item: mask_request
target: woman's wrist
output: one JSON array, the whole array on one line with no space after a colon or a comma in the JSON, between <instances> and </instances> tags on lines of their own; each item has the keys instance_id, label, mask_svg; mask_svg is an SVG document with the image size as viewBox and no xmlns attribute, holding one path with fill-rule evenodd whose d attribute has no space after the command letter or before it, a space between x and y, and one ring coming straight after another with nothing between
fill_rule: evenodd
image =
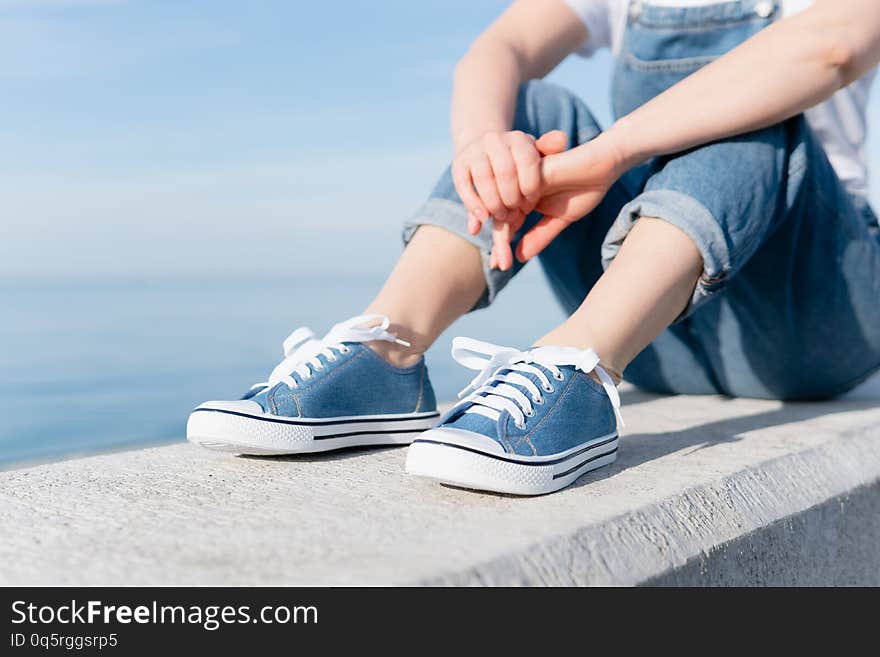
<instances>
[{"instance_id":1,"label":"woman's wrist","mask_svg":"<svg viewBox=\"0 0 880 657\"><path fill-rule=\"evenodd\" d=\"M605 173L604 178L618 178L629 169L639 163L636 155L632 154L627 143L620 137L624 134L616 129L609 129L584 144L559 154L547 156L544 161L543 174L547 190L549 192L576 188L591 178L590 172L595 172L597 164Z\"/></svg>"},{"instance_id":2,"label":"woman's wrist","mask_svg":"<svg viewBox=\"0 0 880 657\"><path fill-rule=\"evenodd\" d=\"M467 147L485 135L491 132L495 132L500 133L509 131L509 128L505 128L503 121L489 124L483 124L477 127L469 127L453 134L453 146L455 154L459 153Z\"/></svg>"},{"instance_id":3,"label":"woman's wrist","mask_svg":"<svg viewBox=\"0 0 880 657\"><path fill-rule=\"evenodd\" d=\"M628 115L619 119L596 139L603 138L608 142L608 150L614 161L614 166L620 175L649 159L651 155L645 147L645 141L639 138L636 122Z\"/></svg>"}]
</instances>

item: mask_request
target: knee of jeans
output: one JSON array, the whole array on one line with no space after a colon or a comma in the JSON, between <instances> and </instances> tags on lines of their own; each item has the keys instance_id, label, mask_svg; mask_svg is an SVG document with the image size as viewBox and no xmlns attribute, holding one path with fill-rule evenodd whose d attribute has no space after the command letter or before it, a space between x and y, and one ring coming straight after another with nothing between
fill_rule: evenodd
<instances>
[{"instance_id":1,"label":"knee of jeans","mask_svg":"<svg viewBox=\"0 0 880 657\"><path fill-rule=\"evenodd\" d=\"M755 220L767 220L779 206L780 193L794 193L800 185L807 164L805 123L801 117L783 123L702 145L684 152L660 158L652 164L653 172L645 182L645 191L665 190L683 193L700 201L720 219Z\"/></svg>"},{"instance_id":2,"label":"knee of jeans","mask_svg":"<svg viewBox=\"0 0 880 657\"><path fill-rule=\"evenodd\" d=\"M698 280L690 302L676 321L680 321L689 315L698 307L723 290L727 284L732 270L731 255L729 249L730 240L722 225L708 208L696 199L684 193L666 189L644 191L623 207L604 238L601 249L603 268L608 268L635 224L642 217L658 218L677 228L691 240L701 256L703 270Z\"/></svg>"},{"instance_id":3,"label":"knee of jeans","mask_svg":"<svg viewBox=\"0 0 880 657\"><path fill-rule=\"evenodd\" d=\"M601 132L601 128L586 104L576 95L564 87L542 80L530 80L520 85L517 97L516 110L513 128L537 137L553 130L561 130L569 136L569 146L573 146L590 140Z\"/></svg>"}]
</instances>

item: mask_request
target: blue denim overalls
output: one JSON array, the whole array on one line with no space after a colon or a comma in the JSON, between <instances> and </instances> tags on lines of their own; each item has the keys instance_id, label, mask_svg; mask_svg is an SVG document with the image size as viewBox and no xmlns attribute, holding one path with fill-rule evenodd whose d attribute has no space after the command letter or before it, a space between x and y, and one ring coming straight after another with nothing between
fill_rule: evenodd
<instances>
[{"instance_id":1,"label":"blue denim overalls","mask_svg":"<svg viewBox=\"0 0 880 657\"><path fill-rule=\"evenodd\" d=\"M576 309L615 254L639 216L659 217L679 227L693 239L704 259L704 271L688 307L678 320L632 362L624 377L642 388L667 393L717 393L760 398L807 399L834 396L848 390L880 368L880 243L876 218L865 200L848 194L802 115L778 125L651 161L625 174L591 214L566 229L539 257L555 294L568 313ZM631 4L622 47L616 58L612 89L613 107L619 118L779 19L778 4L768 0L741 0L696 7L660 7L637 1ZM590 140L601 130L586 105L572 92L542 81L531 81L520 88L514 128L537 136L557 128L567 133L572 147ZM441 226L476 244L487 258L492 238L488 227L475 238L466 231L466 215L447 169L428 200L404 226L405 240L423 223ZM519 267L509 272L486 269L487 291L477 307L488 305ZM539 217L530 216L524 230ZM484 336L502 342L504 336Z\"/></svg>"}]
</instances>

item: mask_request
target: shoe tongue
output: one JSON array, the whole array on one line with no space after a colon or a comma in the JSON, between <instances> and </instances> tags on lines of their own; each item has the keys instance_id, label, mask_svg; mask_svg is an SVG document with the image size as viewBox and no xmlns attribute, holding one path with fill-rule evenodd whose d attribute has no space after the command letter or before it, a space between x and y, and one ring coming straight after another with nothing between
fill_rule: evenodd
<instances>
[{"instance_id":1,"label":"shoe tongue","mask_svg":"<svg viewBox=\"0 0 880 657\"><path fill-rule=\"evenodd\" d=\"M542 346L532 348L527 353L529 358L534 360L535 364L558 368L567 366L585 372L589 372L596 368L599 362L599 357L593 349L579 349L575 347L563 346Z\"/></svg>"},{"instance_id":2,"label":"shoe tongue","mask_svg":"<svg viewBox=\"0 0 880 657\"><path fill-rule=\"evenodd\" d=\"M577 361L579 357L583 355L583 350L574 347L564 346L538 346L530 348L526 353L539 364L544 363L558 366L565 365L569 365Z\"/></svg>"}]
</instances>

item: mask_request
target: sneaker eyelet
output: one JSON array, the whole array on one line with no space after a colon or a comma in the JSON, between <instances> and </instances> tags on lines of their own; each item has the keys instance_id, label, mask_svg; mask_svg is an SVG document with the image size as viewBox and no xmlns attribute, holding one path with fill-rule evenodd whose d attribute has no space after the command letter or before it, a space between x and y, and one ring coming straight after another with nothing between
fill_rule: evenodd
<instances>
[{"instance_id":1,"label":"sneaker eyelet","mask_svg":"<svg viewBox=\"0 0 880 657\"><path fill-rule=\"evenodd\" d=\"M555 388L551 385L547 385L549 386L542 386L542 388L545 392L549 394L555 392Z\"/></svg>"},{"instance_id":2,"label":"sneaker eyelet","mask_svg":"<svg viewBox=\"0 0 880 657\"><path fill-rule=\"evenodd\" d=\"M561 372L560 371L558 375L556 374L553 375L556 380L562 382L560 381L564 381L565 377L565 375Z\"/></svg>"},{"instance_id":3,"label":"sneaker eyelet","mask_svg":"<svg viewBox=\"0 0 880 657\"><path fill-rule=\"evenodd\" d=\"M546 400L542 397L537 397L539 398L532 399L532 402L538 405L543 405L545 401Z\"/></svg>"},{"instance_id":4,"label":"sneaker eyelet","mask_svg":"<svg viewBox=\"0 0 880 657\"><path fill-rule=\"evenodd\" d=\"M527 417L534 417L535 413L533 409L532 409L527 412L526 412L523 414Z\"/></svg>"},{"instance_id":5,"label":"sneaker eyelet","mask_svg":"<svg viewBox=\"0 0 880 657\"><path fill-rule=\"evenodd\" d=\"M343 354L349 354L351 350L350 348L344 345L340 348L340 352Z\"/></svg>"}]
</instances>

